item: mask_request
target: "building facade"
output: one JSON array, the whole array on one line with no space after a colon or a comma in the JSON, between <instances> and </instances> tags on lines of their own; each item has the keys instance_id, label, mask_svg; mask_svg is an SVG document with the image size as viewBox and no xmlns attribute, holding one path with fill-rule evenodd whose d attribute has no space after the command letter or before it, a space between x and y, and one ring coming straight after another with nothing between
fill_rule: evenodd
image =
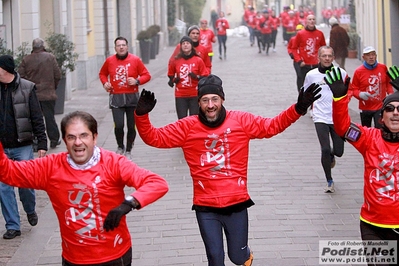
<instances>
[{"instance_id":1,"label":"building facade","mask_svg":"<svg viewBox=\"0 0 399 266\"><path fill-rule=\"evenodd\" d=\"M114 39L118 36L123 36L128 39L130 52L140 55L136 38L137 33L155 24L161 27L160 47L166 46L167 24L167 14L166 1L162 0L0 0L0 38L5 40L7 48L15 51L24 42L28 42L30 48L33 39L39 37L45 39L49 32L64 33L76 46L75 50L79 55L75 71L67 74L66 100L70 98L71 91L75 89L87 89L90 83L98 78L98 72L107 56L114 54Z\"/></svg>"}]
</instances>

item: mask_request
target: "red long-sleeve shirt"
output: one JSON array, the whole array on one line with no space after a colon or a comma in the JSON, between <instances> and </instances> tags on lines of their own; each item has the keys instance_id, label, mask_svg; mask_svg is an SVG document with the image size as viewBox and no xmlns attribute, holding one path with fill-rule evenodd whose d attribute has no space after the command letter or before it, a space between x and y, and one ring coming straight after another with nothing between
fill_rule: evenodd
<instances>
[{"instance_id":1,"label":"red long-sleeve shirt","mask_svg":"<svg viewBox=\"0 0 399 266\"><path fill-rule=\"evenodd\" d=\"M151 76L147 69L139 57L129 53L126 59L120 60L114 55L107 58L99 72L99 77L102 84L109 81L112 86L111 94L135 93L138 92L138 85L128 85L127 78L132 77L139 80L141 86L146 83L151 79Z\"/></svg>"},{"instance_id":2,"label":"red long-sleeve shirt","mask_svg":"<svg viewBox=\"0 0 399 266\"><path fill-rule=\"evenodd\" d=\"M180 58L171 60L168 65L168 71L167 75L169 76L178 77L179 81L175 86L175 97L197 97L198 93L197 88L198 82L199 80L190 76L190 73L193 73L198 76L204 77L210 75L202 59L198 56L195 55L188 59Z\"/></svg>"},{"instance_id":3,"label":"red long-sleeve shirt","mask_svg":"<svg viewBox=\"0 0 399 266\"><path fill-rule=\"evenodd\" d=\"M307 65L318 65L318 51L320 47L326 45L326 44L323 32L317 29L313 30L309 30L305 28L297 33L293 45L299 59Z\"/></svg>"},{"instance_id":4,"label":"red long-sleeve shirt","mask_svg":"<svg viewBox=\"0 0 399 266\"><path fill-rule=\"evenodd\" d=\"M385 141L382 137L382 130L372 127L367 127L356 124L360 129L361 133L359 140L354 142L349 141L360 153L364 159L364 193L364 202L361 208L360 217L361 220L379 227L390 228L399 228L399 168L398 143ZM350 118L348 112L349 97L347 96L340 100L333 102L333 113L334 129L338 135L344 136L350 125Z\"/></svg>"},{"instance_id":5,"label":"red long-sleeve shirt","mask_svg":"<svg viewBox=\"0 0 399 266\"><path fill-rule=\"evenodd\" d=\"M349 94L352 95L359 100L359 106L358 104L360 110L370 110L368 111L378 110L382 108L383 99L389 94L393 93L393 89L390 83L389 84L390 79L386 73L388 68L383 64L379 63L374 69L368 69L363 65L359 66L354 72L350 88ZM367 92L371 94L368 100L364 100L359 97L360 92Z\"/></svg>"},{"instance_id":6,"label":"red long-sleeve shirt","mask_svg":"<svg viewBox=\"0 0 399 266\"><path fill-rule=\"evenodd\" d=\"M250 197L247 190L247 175L249 144L250 139L270 138L282 132L301 117L295 110L295 104L273 118L266 118L249 113L237 111L227 111L225 121L219 126L215 128L209 128L200 122L197 115L187 117L160 128L153 127L150 122L149 115L135 116L138 132L145 143L151 146L159 148L174 148L181 147L190 170L193 183L194 196L193 201L194 205L221 208L230 206L247 201Z\"/></svg>"},{"instance_id":7,"label":"red long-sleeve shirt","mask_svg":"<svg viewBox=\"0 0 399 266\"><path fill-rule=\"evenodd\" d=\"M131 246L131 237L126 222L126 218L122 217L119 226L112 231L106 232L103 227L105 219L110 210L120 205L125 199L124 187L128 186L137 189L132 194L142 208L163 196L168 190L168 185L162 177L138 166L124 157L106 150L100 149L101 158L98 164L86 170L75 170L67 163L67 153L51 154L39 159L24 161L15 161L8 159L4 152L2 145L0 143L0 181L12 186L45 190L48 195L58 219L62 241L62 255L66 260L76 264L97 264L120 258Z\"/></svg>"}]
</instances>

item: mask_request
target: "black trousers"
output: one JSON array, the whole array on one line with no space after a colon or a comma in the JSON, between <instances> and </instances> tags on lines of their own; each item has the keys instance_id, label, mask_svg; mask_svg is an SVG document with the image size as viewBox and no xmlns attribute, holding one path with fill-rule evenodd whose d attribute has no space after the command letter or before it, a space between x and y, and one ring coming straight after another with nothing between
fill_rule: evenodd
<instances>
[{"instance_id":1,"label":"black trousers","mask_svg":"<svg viewBox=\"0 0 399 266\"><path fill-rule=\"evenodd\" d=\"M57 144L60 138L60 133L54 116L55 112L54 110L55 106L55 100L53 101L40 101L40 103L45 122L47 135L49 139L51 144Z\"/></svg>"},{"instance_id":2,"label":"black trousers","mask_svg":"<svg viewBox=\"0 0 399 266\"><path fill-rule=\"evenodd\" d=\"M377 241L384 240L395 240L397 241L396 245L396 249L395 252L397 252L399 247L398 242L399 244L399 228L384 228L375 226L362 221L360 221L360 226L361 236L362 240L373 240ZM369 266L383 266L388 265L386 266L398 265L398 263L394 264L382 264L368 263Z\"/></svg>"}]
</instances>

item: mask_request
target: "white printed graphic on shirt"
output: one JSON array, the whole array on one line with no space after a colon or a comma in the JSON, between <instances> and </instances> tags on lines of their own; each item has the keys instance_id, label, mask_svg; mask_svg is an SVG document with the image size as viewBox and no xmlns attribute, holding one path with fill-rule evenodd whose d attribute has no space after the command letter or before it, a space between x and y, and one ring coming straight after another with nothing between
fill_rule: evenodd
<instances>
[{"instance_id":1,"label":"white printed graphic on shirt","mask_svg":"<svg viewBox=\"0 0 399 266\"><path fill-rule=\"evenodd\" d=\"M127 80L129 72L128 70L130 66L130 63L129 63L125 65L120 65L116 68L116 72L114 78L113 76L113 80L117 82L119 87L127 87L128 85Z\"/></svg>"},{"instance_id":2,"label":"white printed graphic on shirt","mask_svg":"<svg viewBox=\"0 0 399 266\"><path fill-rule=\"evenodd\" d=\"M368 77L368 82L369 84L367 90L375 100L377 100L382 101L383 99L381 97L381 73L376 74L371 74L369 78Z\"/></svg>"},{"instance_id":3,"label":"white printed graphic on shirt","mask_svg":"<svg viewBox=\"0 0 399 266\"><path fill-rule=\"evenodd\" d=\"M219 175L224 176L231 176L230 168L231 170L230 163L230 145L228 140L228 136L231 132L230 127L224 132L223 137L215 134L208 135L208 137L204 142L205 148L208 149L206 153L201 155L200 161L202 166L212 166L210 169L210 174L213 179Z\"/></svg>"},{"instance_id":4,"label":"white printed graphic on shirt","mask_svg":"<svg viewBox=\"0 0 399 266\"><path fill-rule=\"evenodd\" d=\"M192 87L192 81L190 76L189 75L190 72L194 72L191 70L195 67L195 63L191 64L189 64L183 63L180 67L179 72L180 82L182 85L182 87Z\"/></svg>"},{"instance_id":5,"label":"white printed graphic on shirt","mask_svg":"<svg viewBox=\"0 0 399 266\"><path fill-rule=\"evenodd\" d=\"M389 198L394 201L399 201L399 196L397 192L398 190L396 187L398 186L397 182L398 176L397 178L398 169L394 169L398 167L399 159L398 155L391 155L385 153L379 156L380 162L380 169L376 169L370 172L369 181L373 186L376 190L379 195L384 198Z\"/></svg>"}]
</instances>

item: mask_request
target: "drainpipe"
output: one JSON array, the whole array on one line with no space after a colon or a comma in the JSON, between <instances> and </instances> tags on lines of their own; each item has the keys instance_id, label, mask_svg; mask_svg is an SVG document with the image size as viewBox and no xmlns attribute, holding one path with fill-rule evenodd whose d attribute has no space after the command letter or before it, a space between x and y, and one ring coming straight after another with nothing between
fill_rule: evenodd
<instances>
[{"instance_id":1,"label":"drainpipe","mask_svg":"<svg viewBox=\"0 0 399 266\"><path fill-rule=\"evenodd\" d=\"M103 0L103 4L104 22L104 29L105 47L105 57L106 59L109 55L110 54L109 49L109 41L108 43L109 37L108 20L108 11L107 0Z\"/></svg>"}]
</instances>

